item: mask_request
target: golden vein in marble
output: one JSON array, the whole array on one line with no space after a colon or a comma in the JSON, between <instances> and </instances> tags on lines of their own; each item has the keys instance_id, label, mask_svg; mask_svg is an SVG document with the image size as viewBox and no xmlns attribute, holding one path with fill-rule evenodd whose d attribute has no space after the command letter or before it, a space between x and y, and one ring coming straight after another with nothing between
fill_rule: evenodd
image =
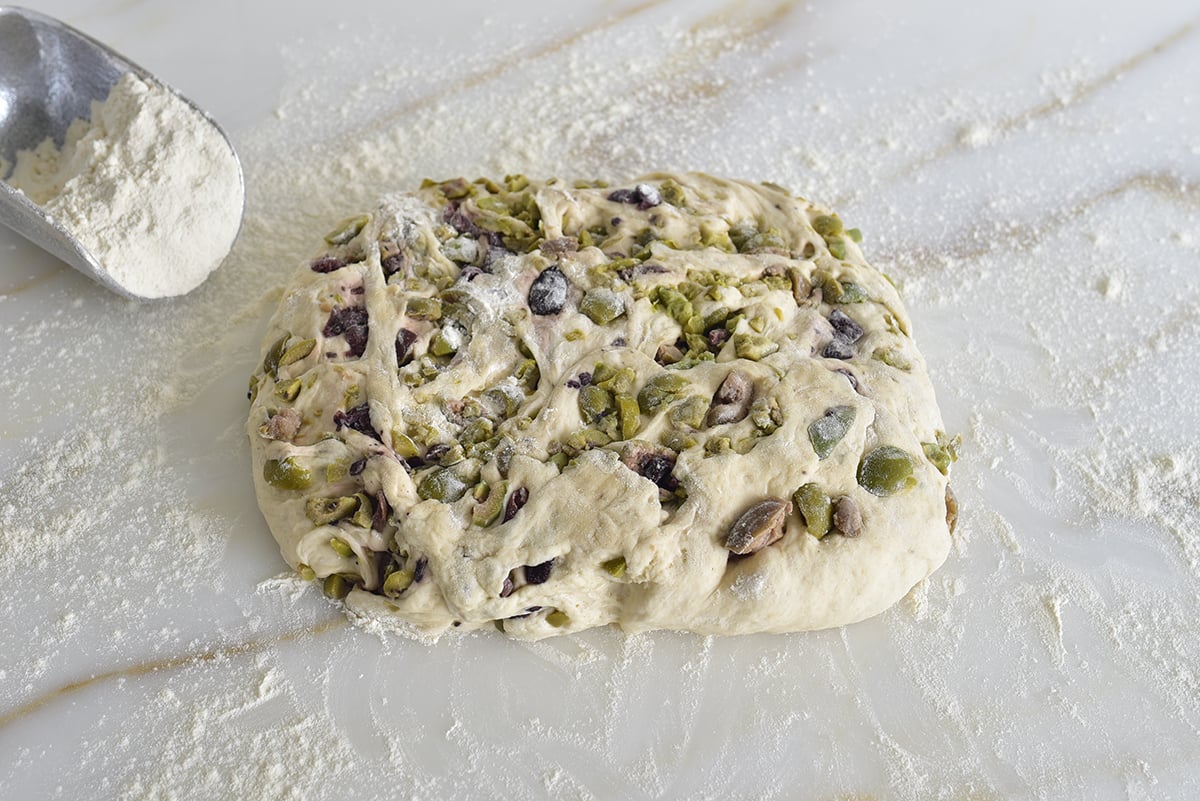
<instances>
[{"instance_id":1,"label":"golden vein in marble","mask_svg":"<svg viewBox=\"0 0 1200 801\"><path fill-rule=\"evenodd\" d=\"M260 652L272 646L297 640L306 636L315 636L349 625L349 618L336 617L311 627L281 634L277 636L231 644L205 651L141 663L94 675L62 686L31 699L7 712L0 714L0 729L30 715L56 700L73 695L92 686L114 680L170 671L216 661Z\"/></svg>"},{"instance_id":2,"label":"golden vein in marble","mask_svg":"<svg viewBox=\"0 0 1200 801\"><path fill-rule=\"evenodd\" d=\"M62 263L57 266L51 268L40 275L34 277L10 289L0 290L0 298L11 298L45 282L57 275L64 270L68 268L68 264Z\"/></svg>"},{"instance_id":3,"label":"golden vein in marble","mask_svg":"<svg viewBox=\"0 0 1200 801\"><path fill-rule=\"evenodd\" d=\"M766 31L782 22L796 7L804 4L798 0L788 0L775 4L770 10L763 12L756 12L749 15L749 25L739 20L746 15L741 13L746 4L743 0L734 0L718 10L703 17L691 26L691 33L713 32L732 27L742 27L742 35L749 37Z\"/></svg>"},{"instance_id":4,"label":"golden vein in marble","mask_svg":"<svg viewBox=\"0 0 1200 801\"><path fill-rule=\"evenodd\" d=\"M1053 98L1002 119L993 126L999 133L1004 134L1019 130L1029 123L1052 116L1095 95L1131 72L1172 49L1196 30L1197 20L1184 24L1151 46L1125 59L1098 76L1077 84L1071 92L1069 101ZM910 176L933 162L953 154L975 149L961 140L947 144L919 158L890 177L894 179Z\"/></svg>"},{"instance_id":5,"label":"golden vein in marble","mask_svg":"<svg viewBox=\"0 0 1200 801\"><path fill-rule=\"evenodd\" d=\"M612 28L657 6L664 4L668 0L644 0L635 5L617 12L592 25L587 26L516 56L510 56L478 70L445 87L404 104L372 122L365 130L376 130L390 126L394 122L419 110L427 109L444 100L447 96L464 92L492 81L520 67L563 51L594 33ZM361 135L361 130L354 135Z\"/></svg>"},{"instance_id":6,"label":"golden vein in marble","mask_svg":"<svg viewBox=\"0 0 1200 801\"><path fill-rule=\"evenodd\" d=\"M1188 181L1181 176L1170 173L1140 172L1121 179L1111 186L1100 190L1067 207L1044 216L1041 221L1027 221L1018 226L998 232L990 229L973 228L957 240L936 247L913 250L927 256L938 255L958 260L970 260L984 257L1003 247L1010 247L1016 243L1039 243L1048 235L1081 217L1099 204L1132 191L1144 191L1186 208L1200 209L1200 181ZM922 258L917 263L936 267L936 259ZM974 244L982 240L984 244Z\"/></svg>"},{"instance_id":7,"label":"golden vein in marble","mask_svg":"<svg viewBox=\"0 0 1200 801\"><path fill-rule=\"evenodd\" d=\"M689 28L690 36L671 50L663 61L631 83L629 90L630 95L641 95L656 87L667 87L675 102L684 102L709 109L739 86L734 78L716 82L696 76L699 71L747 43L757 40L786 17L798 3L788 2L777 4L764 11L746 11L744 2L735 2L696 21ZM598 157L616 151L624 136L621 131L606 128L597 130L578 151ZM639 165L639 171L654 169L664 165Z\"/></svg>"}]
</instances>

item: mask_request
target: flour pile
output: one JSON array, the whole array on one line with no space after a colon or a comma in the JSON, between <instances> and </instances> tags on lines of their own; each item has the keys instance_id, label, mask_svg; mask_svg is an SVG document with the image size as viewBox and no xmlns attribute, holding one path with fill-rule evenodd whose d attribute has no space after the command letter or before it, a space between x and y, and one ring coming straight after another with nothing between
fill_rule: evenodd
<instances>
[{"instance_id":1,"label":"flour pile","mask_svg":"<svg viewBox=\"0 0 1200 801\"><path fill-rule=\"evenodd\" d=\"M239 231L243 202L242 176L237 159L224 137L200 112L166 88L126 72L102 103L93 103L91 121L76 120L69 129L61 149L49 138L30 151L21 151L7 181L39 205L83 244L117 285L144 299L183 295L201 284L223 261Z\"/></svg>"}]
</instances>

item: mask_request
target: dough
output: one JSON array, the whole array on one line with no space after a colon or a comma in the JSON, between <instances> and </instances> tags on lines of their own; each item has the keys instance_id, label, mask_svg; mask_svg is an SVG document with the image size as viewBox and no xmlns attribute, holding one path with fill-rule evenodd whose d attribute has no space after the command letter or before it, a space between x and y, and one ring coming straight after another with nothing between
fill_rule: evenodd
<instances>
[{"instance_id":1,"label":"dough","mask_svg":"<svg viewBox=\"0 0 1200 801\"><path fill-rule=\"evenodd\" d=\"M375 212L343 221L314 259L300 266L269 326L262 365L251 378L249 429L258 502L288 564L356 612L422 634L494 626L515 637L535 639L613 623L630 632L666 628L721 634L809 630L848 624L882 612L945 561L956 509L945 475L956 445L946 437L922 357L910 336L910 320L890 279L863 261L857 230L778 187L690 175L655 174L620 188L585 182L455 179L387 198Z\"/></svg>"}]
</instances>

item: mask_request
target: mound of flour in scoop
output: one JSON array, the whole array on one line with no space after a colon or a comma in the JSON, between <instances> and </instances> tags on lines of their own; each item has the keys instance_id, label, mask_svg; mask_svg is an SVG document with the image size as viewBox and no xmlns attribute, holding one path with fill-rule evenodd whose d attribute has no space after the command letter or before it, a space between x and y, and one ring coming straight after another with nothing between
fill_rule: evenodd
<instances>
[{"instance_id":1,"label":"mound of flour in scoop","mask_svg":"<svg viewBox=\"0 0 1200 801\"><path fill-rule=\"evenodd\" d=\"M776 187L690 175L658 174L617 189L592 182L451 180L390 198L375 212L351 218L325 237L326 247L299 268L270 325L261 366L251 378L250 436L258 501L288 563L356 611L426 632L495 625L510 635L532 639L614 623L629 631L669 628L724 634L805 630L851 623L885 610L941 564L948 553L956 506L945 479L956 446L946 435L906 311L890 279L864 262L857 229Z\"/></svg>"},{"instance_id":2,"label":"mound of flour in scoop","mask_svg":"<svg viewBox=\"0 0 1200 801\"><path fill-rule=\"evenodd\" d=\"M104 102L92 102L92 120L76 120L69 128L61 149L49 138L32 151L20 151L7 182L42 207L85 246L116 283L143 299L181 295L197 287L222 263L238 232L244 203L240 166L228 143L202 114L164 87L128 73L121 77Z\"/></svg>"}]
</instances>

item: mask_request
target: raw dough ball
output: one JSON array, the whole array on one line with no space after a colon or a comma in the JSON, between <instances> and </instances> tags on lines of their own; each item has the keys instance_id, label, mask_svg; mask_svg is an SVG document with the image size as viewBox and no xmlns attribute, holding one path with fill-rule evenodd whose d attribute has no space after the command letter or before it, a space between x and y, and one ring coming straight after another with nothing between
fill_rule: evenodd
<instances>
[{"instance_id":1,"label":"raw dough ball","mask_svg":"<svg viewBox=\"0 0 1200 801\"><path fill-rule=\"evenodd\" d=\"M627 631L667 628L725 634L816 629L854 622L881 612L944 562L950 543L946 470L953 456L905 310L890 280L862 260L856 229L776 187L690 175L657 174L620 188L523 179L429 182L418 192L390 197L374 213L348 219L326 238L326 249L299 268L270 325L262 366L251 379L250 435L259 503L288 563L356 611L426 634L492 625L530 640L614 622Z\"/></svg>"}]
</instances>

